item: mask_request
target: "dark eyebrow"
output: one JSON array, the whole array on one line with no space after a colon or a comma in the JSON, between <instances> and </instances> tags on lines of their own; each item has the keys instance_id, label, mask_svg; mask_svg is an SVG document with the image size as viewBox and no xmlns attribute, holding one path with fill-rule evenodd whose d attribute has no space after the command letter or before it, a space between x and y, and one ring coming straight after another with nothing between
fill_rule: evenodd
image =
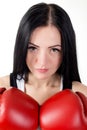
<instances>
[{"instance_id":1,"label":"dark eyebrow","mask_svg":"<svg viewBox=\"0 0 87 130\"><path fill-rule=\"evenodd\" d=\"M59 44L55 44L57 45L54 45L47 48L58 47L58 46L61 47L61 45ZM40 47L39 46L33 43L29 42L29 45L32 45L36 47Z\"/></svg>"},{"instance_id":2,"label":"dark eyebrow","mask_svg":"<svg viewBox=\"0 0 87 130\"><path fill-rule=\"evenodd\" d=\"M27 46L32 45L36 47L40 47L39 46L33 43L29 42L29 45Z\"/></svg>"},{"instance_id":3,"label":"dark eyebrow","mask_svg":"<svg viewBox=\"0 0 87 130\"><path fill-rule=\"evenodd\" d=\"M56 45L51 46L48 48L57 47L59 46L60 47L62 46L60 44L56 44Z\"/></svg>"}]
</instances>

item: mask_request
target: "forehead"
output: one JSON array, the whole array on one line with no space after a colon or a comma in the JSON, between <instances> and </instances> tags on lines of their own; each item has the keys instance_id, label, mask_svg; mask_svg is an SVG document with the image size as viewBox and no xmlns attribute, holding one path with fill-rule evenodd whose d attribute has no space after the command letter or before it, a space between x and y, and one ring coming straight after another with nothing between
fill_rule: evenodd
<instances>
[{"instance_id":1,"label":"forehead","mask_svg":"<svg viewBox=\"0 0 87 130\"><path fill-rule=\"evenodd\" d=\"M57 44L61 44L61 35L59 31L55 26L51 25L47 26L41 27L39 27L35 29L31 35L30 40L30 42L38 45L41 44L45 44L48 45L46 44L52 45Z\"/></svg>"}]
</instances>

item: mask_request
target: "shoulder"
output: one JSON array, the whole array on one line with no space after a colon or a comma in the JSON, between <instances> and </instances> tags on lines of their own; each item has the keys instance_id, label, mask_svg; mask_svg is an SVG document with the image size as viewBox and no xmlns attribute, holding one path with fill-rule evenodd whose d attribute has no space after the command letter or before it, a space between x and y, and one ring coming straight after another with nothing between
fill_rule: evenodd
<instances>
[{"instance_id":1,"label":"shoulder","mask_svg":"<svg viewBox=\"0 0 87 130\"><path fill-rule=\"evenodd\" d=\"M0 77L0 87L2 87L9 88L10 86L10 76L8 75L6 76Z\"/></svg>"},{"instance_id":2,"label":"shoulder","mask_svg":"<svg viewBox=\"0 0 87 130\"><path fill-rule=\"evenodd\" d=\"M72 84L72 90L75 92L79 91L80 92L84 94L86 97L87 95L87 86L86 86L83 84L79 82L75 81L73 81Z\"/></svg>"}]
</instances>

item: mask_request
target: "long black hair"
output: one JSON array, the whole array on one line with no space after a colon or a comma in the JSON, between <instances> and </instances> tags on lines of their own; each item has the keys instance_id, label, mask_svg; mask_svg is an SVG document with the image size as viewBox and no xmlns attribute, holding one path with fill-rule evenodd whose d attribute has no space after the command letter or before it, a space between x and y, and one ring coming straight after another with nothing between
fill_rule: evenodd
<instances>
[{"instance_id":1,"label":"long black hair","mask_svg":"<svg viewBox=\"0 0 87 130\"><path fill-rule=\"evenodd\" d=\"M17 34L14 51L14 55L13 70L13 74L14 74L16 78L18 73L22 79L24 74L25 76L25 81L29 80L28 79L29 68L27 67L26 62L27 49L29 42L30 37L32 33L37 27L44 26L51 24L57 27L60 32L61 36L62 47L63 55L63 59L62 63L60 67L57 71L58 74L62 75L63 79L63 85L64 89L67 88L71 88L72 84L72 81L77 81L81 82L78 70L77 61L76 46L76 42L75 33L69 16L64 9L59 6L55 4L38 3L38 4L32 6L24 15L20 23Z\"/></svg>"}]
</instances>

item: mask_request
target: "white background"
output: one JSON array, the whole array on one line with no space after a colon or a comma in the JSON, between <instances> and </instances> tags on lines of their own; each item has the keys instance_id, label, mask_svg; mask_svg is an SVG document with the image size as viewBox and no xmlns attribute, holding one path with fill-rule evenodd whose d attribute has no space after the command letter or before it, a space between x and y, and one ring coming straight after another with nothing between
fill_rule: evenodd
<instances>
[{"instance_id":1,"label":"white background","mask_svg":"<svg viewBox=\"0 0 87 130\"><path fill-rule=\"evenodd\" d=\"M87 85L87 0L50 0L43 0L45 1L37 0L17 0L19 1L13 0L4 0L0 1L0 77L6 75L7 75L12 71L13 63L13 53L15 41L16 36L19 23L22 17L28 9L28 8L34 4L41 2L54 3L58 4L59 5L65 9L69 15L73 24L76 33L77 43L77 50L78 62L79 70L82 82L86 85Z\"/></svg>"}]
</instances>

